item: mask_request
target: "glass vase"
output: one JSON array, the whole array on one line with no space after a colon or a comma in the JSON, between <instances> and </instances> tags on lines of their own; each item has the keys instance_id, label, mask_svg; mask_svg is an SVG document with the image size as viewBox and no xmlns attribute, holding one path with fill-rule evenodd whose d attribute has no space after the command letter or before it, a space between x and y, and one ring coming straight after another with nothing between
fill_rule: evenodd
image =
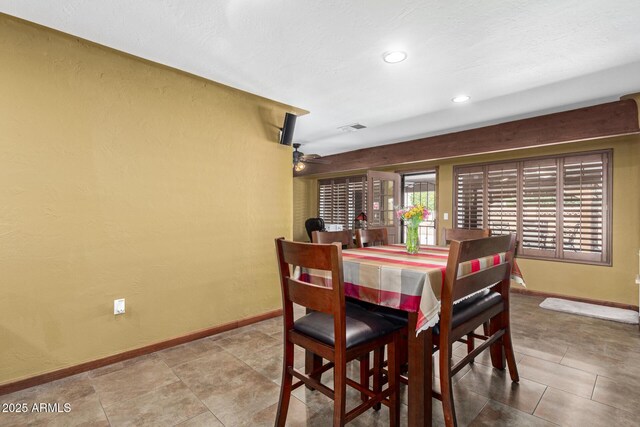
<instances>
[{"instance_id":1,"label":"glass vase","mask_svg":"<svg viewBox=\"0 0 640 427\"><path fill-rule=\"evenodd\" d=\"M406 249L407 253L412 254L417 254L419 251L420 243L419 234L418 229L419 231L419 227L417 224L407 223L406 245Z\"/></svg>"}]
</instances>

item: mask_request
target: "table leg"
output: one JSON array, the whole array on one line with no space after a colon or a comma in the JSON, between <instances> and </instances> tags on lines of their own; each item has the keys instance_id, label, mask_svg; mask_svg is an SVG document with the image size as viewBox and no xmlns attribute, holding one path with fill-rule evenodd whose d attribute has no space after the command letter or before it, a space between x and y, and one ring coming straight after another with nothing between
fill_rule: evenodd
<instances>
[{"instance_id":1,"label":"table leg","mask_svg":"<svg viewBox=\"0 0 640 427\"><path fill-rule=\"evenodd\" d=\"M428 426L432 426L432 350L433 338L431 329L422 332L416 337L417 312L409 312L408 335L409 346L408 399L408 416L409 420L408 425L413 427Z\"/></svg>"},{"instance_id":2,"label":"table leg","mask_svg":"<svg viewBox=\"0 0 640 427\"><path fill-rule=\"evenodd\" d=\"M322 358L307 350L305 350L305 373L308 375L312 373L315 370L319 369L322 365ZM320 380L321 375L313 375L312 377L318 380Z\"/></svg>"}]
</instances>

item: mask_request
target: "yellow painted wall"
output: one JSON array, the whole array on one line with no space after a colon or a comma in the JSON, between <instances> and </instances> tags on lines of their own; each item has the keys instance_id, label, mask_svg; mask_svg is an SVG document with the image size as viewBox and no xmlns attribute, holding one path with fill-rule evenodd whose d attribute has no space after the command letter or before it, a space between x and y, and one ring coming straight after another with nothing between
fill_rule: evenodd
<instances>
[{"instance_id":1,"label":"yellow painted wall","mask_svg":"<svg viewBox=\"0 0 640 427\"><path fill-rule=\"evenodd\" d=\"M308 242L309 238L304 225L306 218L317 217L317 180L313 179L296 178L293 182L293 239L299 241ZM315 200L315 203L309 203L309 200ZM301 194L305 197L300 197Z\"/></svg>"},{"instance_id":2,"label":"yellow painted wall","mask_svg":"<svg viewBox=\"0 0 640 427\"><path fill-rule=\"evenodd\" d=\"M88 361L279 308L281 304L273 239L277 236L291 237L292 213L291 148L278 145L278 125L292 108L121 53L0 14L0 384ZM127 314L114 317L113 299L126 298Z\"/></svg>"},{"instance_id":3,"label":"yellow painted wall","mask_svg":"<svg viewBox=\"0 0 640 427\"><path fill-rule=\"evenodd\" d=\"M383 169L393 171L428 169L438 165L438 202L440 229L452 227L453 205L453 165L495 161L593 150L613 148L613 238L612 267L605 267L572 263L523 259L519 259L518 263L522 271L529 290L540 291L620 303L638 305L638 285L634 284L639 267L638 253L640 247L640 154L640 136L628 136L515 151L404 165L398 165ZM317 213L317 191L308 194L294 193L294 204L300 203L295 197L303 198L311 207L311 213ZM444 221L443 212L449 212L449 221ZM300 226L294 220L294 231ZM317 188L317 180L311 186ZM294 178L294 182L302 178Z\"/></svg>"}]
</instances>

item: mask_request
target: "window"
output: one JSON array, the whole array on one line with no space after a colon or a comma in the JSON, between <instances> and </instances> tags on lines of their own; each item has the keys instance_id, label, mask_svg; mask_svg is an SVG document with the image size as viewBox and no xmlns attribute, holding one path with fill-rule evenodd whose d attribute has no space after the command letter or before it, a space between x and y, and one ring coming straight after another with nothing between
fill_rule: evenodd
<instances>
[{"instance_id":1,"label":"window","mask_svg":"<svg viewBox=\"0 0 640 427\"><path fill-rule=\"evenodd\" d=\"M519 243L519 255L525 257L566 260L605 264L610 264L610 221L609 200L611 181L611 151L598 152L480 165L456 167L454 171L454 223L456 228L490 228L493 234L516 233Z\"/></svg>"},{"instance_id":2,"label":"window","mask_svg":"<svg viewBox=\"0 0 640 427\"><path fill-rule=\"evenodd\" d=\"M324 220L326 224L338 224L342 225L344 229L353 229L355 219L358 214L366 211L367 176L354 176L352 177L346 177L322 180L319 181L319 216Z\"/></svg>"}]
</instances>

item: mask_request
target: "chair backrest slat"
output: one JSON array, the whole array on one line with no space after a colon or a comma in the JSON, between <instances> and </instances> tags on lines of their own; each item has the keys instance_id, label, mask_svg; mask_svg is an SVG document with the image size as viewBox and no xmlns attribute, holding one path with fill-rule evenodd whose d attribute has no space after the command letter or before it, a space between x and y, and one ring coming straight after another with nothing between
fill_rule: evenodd
<instances>
[{"instance_id":1,"label":"chair backrest slat","mask_svg":"<svg viewBox=\"0 0 640 427\"><path fill-rule=\"evenodd\" d=\"M340 231L316 231L312 232L312 243L340 243L343 249L348 248L354 248L355 246L353 239L353 234L351 230L344 230Z\"/></svg>"},{"instance_id":2,"label":"chair backrest slat","mask_svg":"<svg viewBox=\"0 0 640 427\"><path fill-rule=\"evenodd\" d=\"M321 270L331 270L332 264L332 249L331 247L336 245L326 245L320 246L308 243L291 245L292 242L284 241L282 246L283 252L283 259L287 264Z\"/></svg>"},{"instance_id":3,"label":"chair backrest slat","mask_svg":"<svg viewBox=\"0 0 640 427\"><path fill-rule=\"evenodd\" d=\"M289 298L292 302L311 309L317 311L328 313L333 313L334 309L333 304L334 293L332 288L323 287L299 281L295 279L289 278L287 283Z\"/></svg>"},{"instance_id":4,"label":"chair backrest slat","mask_svg":"<svg viewBox=\"0 0 640 427\"><path fill-rule=\"evenodd\" d=\"M444 240L447 244L454 240L460 241L490 237L491 233L490 229L444 229Z\"/></svg>"},{"instance_id":5,"label":"chair backrest slat","mask_svg":"<svg viewBox=\"0 0 640 427\"><path fill-rule=\"evenodd\" d=\"M510 271L510 267L508 263L504 263L490 267L475 273L473 273L458 279L455 284L452 294L453 301L456 301L503 280L507 272Z\"/></svg>"},{"instance_id":6,"label":"chair backrest slat","mask_svg":"<svg viewBox=\"0 0 640 427\"><path fill-rule=\"evenodd\" d=\"M489 238L481 238L475 239L473 244L465 243L469 240L460 241L461 245L461 248L458 260L460 263L489 256L500 253L505 253L509 251L511 240L511 235L502 235Z\"/></svg>"},{"instance_id":7,"label":"chair backrest slat","mask_svg":"<svg viewBox=\"0 0 640 427\"><path fill-rule=\"evenodd\" d=\"M376 228L374 229L356 229L356 243L357 247L361 248L366 246L389 245L388 232L386 228Z\"/></svg>"}]
</instances>

